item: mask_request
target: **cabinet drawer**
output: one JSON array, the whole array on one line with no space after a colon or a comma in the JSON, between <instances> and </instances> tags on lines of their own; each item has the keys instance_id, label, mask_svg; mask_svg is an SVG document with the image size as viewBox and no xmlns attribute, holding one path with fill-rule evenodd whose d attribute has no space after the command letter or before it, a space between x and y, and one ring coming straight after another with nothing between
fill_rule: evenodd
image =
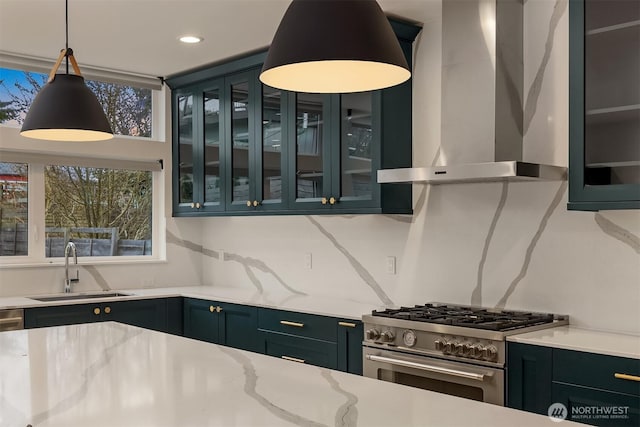
<instances>
[{"instance_id":1,"label":"cabinet drawer","mask_svg":"<svg viewBox=\"0 0 640 427\"><path fill-rule=\"evenodd\" d=\"M330 342L294 336L271 332L262 331L261 334L264 338L265 354L276 357L290 360L296 362L308 364L333 369L337 369L337 344Z\"/></svg>"},{"instance_id":2,"label":"cabinet drawer","mask_svg":"<svg viewBox=\"0 0 640 427\"><path fill-rule=\"evenodd\" d=\"M632 380L640 378L640 359L635 359L558 349L554 349L553 356L553 381L574 384L640 396L640 381Z\"/></svg>"},{"instance_id":3,"label":"cabinet drawer","mask_svg":"<svg viewBox=\"0 0 640 427\"><path fill-rule=\"evenodd\" d=\"M640 423L640 397L626 394L607 391L593 388L574 385L562 384L554 382L552 386L552 401L564 404L568 410L567 419L572 421L604 427L612 426L619 427L637 427Z\"/></svg>"},{"instance_id":4,"label":"cabinet drawer","mask_svg":"<svg viewBox=\"0 0 640 427\"><path fill-rule=\"evenodd\" d=\"M260 308L258 312L258 327L262 330L281 332L283 333L334 342L337 342L337 319L315 315L284 311Z\"/></svg>"}]
</instances>

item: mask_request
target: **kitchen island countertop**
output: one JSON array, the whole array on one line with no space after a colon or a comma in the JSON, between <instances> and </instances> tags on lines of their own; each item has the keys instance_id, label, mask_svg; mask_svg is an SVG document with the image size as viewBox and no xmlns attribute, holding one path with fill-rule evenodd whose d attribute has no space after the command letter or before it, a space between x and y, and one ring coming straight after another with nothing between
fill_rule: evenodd
<instances>
[{"instance_id":1,"label":"kitchen island countertop","mask_svg":"<svg viewBox=\"0 0 640 427\"><path fill-rule=\"evenodd\" d=\"M325 426L532 426L557 425L548 417L297 363L112 322L4 332L0 333L0 426L52 426L276 426L280 425ZM563 425L579 425L565 421Z\"/></svg>"}]
</instances>

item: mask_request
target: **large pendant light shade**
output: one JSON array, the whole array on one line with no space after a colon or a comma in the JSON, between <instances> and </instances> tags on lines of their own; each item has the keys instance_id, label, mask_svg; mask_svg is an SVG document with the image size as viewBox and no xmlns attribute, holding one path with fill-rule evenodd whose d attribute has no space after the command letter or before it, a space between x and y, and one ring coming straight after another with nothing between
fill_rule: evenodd
<instances>
[{"instance_id":1,"label":"large pendant light shade","mask_svg":"<svg viewBox=\"0 0 640 427\"><path fill-rule=\"evenodd\" d=\"M103 110L96 97L86 85L74 56L73 50L68 47L68 0L65 0L66 46L61 52L49 75L48 81L39 92L33 101L24 121L20 134L29 138L60 141L97 141L113 138L112 130ZM63 60L66 60L66 74L56 74ZM75 74L69 74L69 62L73 67Z\"/></svg>"},{"instance_id":2,"label":"large pendant light shade","mask_svg":"<svg viewBox=\"0 0 640 427\"><path fill-rule=\"evenodd\" d=\"M409 79L411 75L408 65L389 21L375 0L293 0L281 21L268 52L260 77L264 84L289 91L319 93L349 93L381 89L399 84Z\"/></svg>"}]
</instances>

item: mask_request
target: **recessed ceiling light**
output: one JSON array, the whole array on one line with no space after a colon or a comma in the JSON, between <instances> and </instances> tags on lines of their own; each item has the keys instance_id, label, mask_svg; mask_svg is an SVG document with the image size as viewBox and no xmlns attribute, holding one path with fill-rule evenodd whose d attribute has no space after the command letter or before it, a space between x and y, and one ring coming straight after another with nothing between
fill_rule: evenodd
<instances>
[{"instance_id":1,"label":"recessed ceiling light","mask_svg":"<svg viewBox=\"0 0 640 427\"><path fill-rule=\"evenodd\" d=\"M191 35L184 35L186 36L181 36L179 39L181 42L191 44L198 43L204 40L202 39L204 38L200 37Z\"/></svg>"}]
</instances>

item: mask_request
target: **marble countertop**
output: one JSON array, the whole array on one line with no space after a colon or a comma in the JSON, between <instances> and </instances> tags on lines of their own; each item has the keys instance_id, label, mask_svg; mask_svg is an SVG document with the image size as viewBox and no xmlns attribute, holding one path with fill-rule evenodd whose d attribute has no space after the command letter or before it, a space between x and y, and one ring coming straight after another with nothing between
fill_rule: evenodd
<instances>
[{"instance_id":1,"label":"marble countertop","mask_svg":"<svg viewBox=\"0 0 640 427\"><path fill-rule=\"evenodd\" d=\"M89 302L102 302L107 301L167 297L177 296L216 300L222 302L234 303L301 312L348 319L360 320L362 315L369 313L373 310L381 310L385 308L381 305L327 297L311 296L303 294L289 293L262 292L255 289L209 286L195 286L191 287L177 287L113 290L130 295L129 297L103 298L95 298L80 300L54 301L43 302L35 300L30 297L0 297L0 309L21 308L75 304L85 304Z\"/></svg>"},{"instance_id":2,"label":"marble countertop","mask_svg":"<svg viewBox=\"0 0 640 427\"><path fill-rule=\"evenodd\" d=\"M5 332L0 333L0 425L5 426L65 427L80 426L277 426L281 425L318 426L532 426L557 425L548 417L293 362L112 322L96 323ZM566 421L562 425L579 425Z\"/></svg>"},{"instance_id":3,"label":"marble countertop","mask_svg":"<svg viewBox=\"0 0 640 427\"><path fill-rule=\"evenodd\" d=\"M543 346L609 355L640 359L640 336L590 330L569 326L564 326L560 327L552 328L507 337L507 341Z\"/></svg>"}]
</instances>

